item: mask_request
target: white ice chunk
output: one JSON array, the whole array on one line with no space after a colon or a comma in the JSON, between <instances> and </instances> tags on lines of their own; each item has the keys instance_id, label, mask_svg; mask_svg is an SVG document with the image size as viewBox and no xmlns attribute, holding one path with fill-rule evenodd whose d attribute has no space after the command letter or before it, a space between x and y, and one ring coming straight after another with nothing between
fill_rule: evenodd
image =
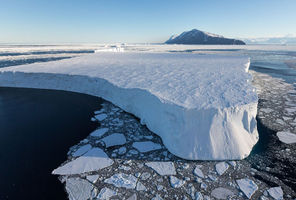
<instances>
[{"instance_id":1,"label":"white ice chunk","mask_svg":"<svg viewBox=\"0 0 296 200\"><path fill-rule=\"evenodd\" d=\"M91 199L93 195L92 191L93 189L93 188L92 184L87 181L83 179L77 178L67 178L66 181L66 187L65 187L68 194L69 199L72 200L84 200Z\"/></svg>"},{"instance_id":2,"label":"white ice chunk","mask_svg":"<svg viewBox=\"0 0 296 200\"><path fill-rule=\"evenodd\" d=\"M196 168L195 166L194 173L195 175L201 178L204 178L204 175L202 171L198 165Z\"/></svg>"},{"instance_id":3,"label":"white ice chunk","mask_svg":"<svg viewBox=\"0 0 296 200\"><path fill-rule=\"evenodd\" d=\"M105 114L98 114L100 115L96 115L95 118L100 121L102 121L108 116Z\"/></svg>"},{"instance_id":4,"label":"white ice chunk","mask_svg":"<svg viewBox=\"0 0 296 200\"><path fill-rule=\"evenodd\" d=\"M74 160L69 162L62 166L56 169L51 173L55 174L64 175L79 174L87 172L95 171L109 166L113 164L113 160L109 158L103 150L99 148L93 148L82 156Z\"/></svg>"},{"instance_id":5,"label":"white ice chunk","mask_svg":"<svg viewBox=\"0 0 296 200\"><path fill-rule=\"evenodd\" d=\"M155 150L161 149L161 145L150 141L145 141L143 142L134 142L132 146L138 150L143 153Z\"/></svg>"},{"instance_id":6,"label":"white ice chunk","mask_svg":"<svg viewBox=\"0 0 296 200\"><path fill-rule=\"evenodd\" d=\"M99 176L100 175L90 175L86 176L86 179L93 183L94 183L98 180Z\"/></svg>"},{"instance_id":7,"label":"white ice chunk","mask_svg":"<svg viewBox=\"0 0 296 200\"><path fill-rule=\"evenodd\" d=\"M120 53L104 52L99 52L94 54L67 59L59 61L15 66L0 69L0 86L23 87L64 90L78 92L102 97L123 109L137 116L153 132L159 135L170 152L182 158L193 160L212 160L243 159L248 155L258 140L258 134L256 126L257 103L258 99L255 91L251 84L251 76L248 72L249 60L246 56L208 55L201 55L190 53L165 53L131 52ZM103 120L107 114L101 114L94 116L99 120ZM170 46L166 48L175 48ZM184 48L192 48L188 46Z\"/></svg>"},{"instance_id":8,"label":"white ice chunk","mask_svg":"<svg viewBox=\"0 0 296 200\"><path fill-rule=\"evenodd\" d=\"M274 198L272 199L278 200L282 200L283 198L283 191L281 187L274 187L272 188L271 188L267 190L270 196Z\"/></svg>"},{"instance_id":9,"label":"white ice chunk","mask_svg":"<svg viewBox=\"0 0 296 200\"><path fill-rule=\"evenodd\" d=\"M277 132L277 135L280 141L287 144L291 144L296 143L296 134L295 134L288 132Z\"/></svg>"},{"instance_id":10,"label":"white ice chunk","mask_svg":"<svg viewBox=\"0 0 296 200\"><path fill-rule=\"evenodd\" d=\"M89 151L92 147L90 144L87 144L82 146L74 152L72 156L76 157L80 156Z\"/></svg>"},{"instance_id":11,"label":"white ice chunk","mask_svg":"<svg viewBox=\"0 0 296 200\"><path fill-rule=\"evenodd\" d=\"M216 164L215 167L218 174L220 175L224 174L224 173L229 167L229 165L225 162L220 162Z\"/></svg>"},{"instance_id":12,"label":"white ice chunk","mask_svg":"<svg viewBox=\"0 0 296 200\"><path fill-rule=\"evenodd\" d=\"M145 191L148 189L144 186L146 185L144 185L140 182L138 180L136 188L137 191Z\"/></svg>"},{"instance_id":13,"label":"white ice chunk","mask_svg":"<svg viewBox=\"0 0 296 200\"><path fill-rule=\"evenodd\" d=\"M115 133L113 134L112 134L103 138L102 141L104 141L105 144L107 148L112 146L121 145L125 144L126 143L126 139L124 135L123 134Z\"/></svg>"},{"instance_id":14,"label":"white ice chunk","mask_svg":"<svg viewBox=\"0 0 296 200\"><path fill-rule=\"evenodd\" d=\"M170 176L170 183L173 188L177 188L182 187L185 183L185 181L177 178L178 177L173 176Z\"/></svg>"},{"instance_id":15,"label":"white ice chunk","mask_svg":"<svg viewBox=\"0 0 296 200\"><path fill-rule=\"evenodd\" d=\"M204 199L202 193L200 192L196 192L195 196L195 200L203 200Z\"/></svg>"},{"instance_id":16,"label":"white ice chunk","mask_svg":"<svg viewBox=\"0 0 296 200\"><path fill-rule=\"evenodd\" d=\"M236 180L237 183L241 191L250 199L251 199L252 195L258 190L258 186L254 183L255 182L247 178L242 179Z\"/></svg>"},{"instance_id":17,"label":"white ice chunk","mask_svg":"<svg viewBox=\"0 0 296 200\"><path fill-rule=\"evenodd\" d=\"M107 128L101 128L99 129L98 129L92 132L90 135L94 137L100 137L104 135L109 129Z\"/></svg>"},{"instance_id":18,"label":"white ice chunk","mask_svg":"<svg viewBox=\"0 0 296 200\"><path fill-rule=\"evenodd\" d=\"M176 172L175 167L173 162L147 162L149 163L145 163L145 165L151 168L156 171L159 175L163 176L168 175L176 175Z\"/></svg>"},{"instance_id":19,"label":"white ice chunk","mask_svg":"<svg viewBox=\"0 0 296 200\"><path fill-rule=\"evenodd\" d=\"M234 195L234 193L230 190L226 188L221 187L217 187L219 188L214 188L216 189L212 190L211 195L212 196L218 199L226 199L230 196Z\"/></svg>"},{"instance_id":20,"label":"white ice chunk","mask_svg":"<svg viewBox=\"0 0 296 200\"><path fill-rule=\"evenodd\" d=\"M137 178L134 176L130 174L119 173L114 175L109 178L105 179L104 183L112 184L116 187L123 187L129 189L135 189L137 182Z\"/></svg>"},{"instance_id":21,"label":"white ice chunk","mask_svg":"<svg viewBox=\"0 0 296 200\"><path fill-rule=\"evenodd\" d=\"M117 193L117 192L106 187L102 188L100 192L97 196L97 199L104 200L108 200L112 197L118 194Z\"/></svg>"},{"instance_id":22,"label":"white ice chunk","mask_svg":"<svg viewBox=\"0 0 296 200\"><path fill-rule=\"evenodd\" d=\"M128 200L137 200L137 196L136 193L134 194L127 199Z\"/></svg>"}]
</instances>

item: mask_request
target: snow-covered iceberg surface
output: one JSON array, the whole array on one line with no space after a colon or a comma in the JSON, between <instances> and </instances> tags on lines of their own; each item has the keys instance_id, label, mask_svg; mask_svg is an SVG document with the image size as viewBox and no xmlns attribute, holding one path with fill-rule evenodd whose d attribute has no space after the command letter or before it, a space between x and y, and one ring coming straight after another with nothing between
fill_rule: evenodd
<instances>
[{"instance_id":1,"label":"snow-covered iceberg surface","mask_svg":"<svg viewBox=\"0 0 296 200\"><path fill-rule=\"evenodd\" d=\"M173 154L186 159L214 160L235 159L242 159L249 155L252 148L258 140L258 134L256 126L257 95L250 83L251 75L247 73L249 65L249 58L242 56L208 55L202 55L182 53L161 53L127 52L123 53L105 52L99 52L94 54L55 62L41 63L4 68L0 69L0 86L25 87L65 90L79 92L102 97L129 112L140 118L142 123L146 124L149 129L161 137L165 145Z\"/></svg>"}]
</instances>

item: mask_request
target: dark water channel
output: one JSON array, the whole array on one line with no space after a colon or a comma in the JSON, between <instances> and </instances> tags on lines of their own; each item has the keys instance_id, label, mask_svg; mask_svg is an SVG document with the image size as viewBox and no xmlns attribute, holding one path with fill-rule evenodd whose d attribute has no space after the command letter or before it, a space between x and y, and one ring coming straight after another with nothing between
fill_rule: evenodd
<instances>
[{"instance_id":1,"label":"dark water channel","mask_svg":"<svg viewBox=\"0 0 296 200\"><path fill-rule=\"evenodd\" d=\"M99 124L90 120L94 111L100 109L103 100L92 96L69 92L33 89L5 88L0 88L0 199L66 199L67 197L63 186L59 181L57 176L51 175L51 171L57 167L67 159L67 153L70 147L76 144L90 134Z\"/></svg>"}]
</instances>

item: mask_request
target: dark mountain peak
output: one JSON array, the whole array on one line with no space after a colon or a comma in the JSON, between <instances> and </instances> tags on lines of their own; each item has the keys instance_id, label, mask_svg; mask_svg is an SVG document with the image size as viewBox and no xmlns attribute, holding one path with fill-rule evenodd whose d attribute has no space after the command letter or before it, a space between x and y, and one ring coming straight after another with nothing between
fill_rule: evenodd
<instances>
[{"instance_id":1,"label":"dark mountain peak","mask_svg":"<svg viewBox=\"0 0 296 200\"><path fill-rule=\"evenodd\" d=\"M243 41L234 39L226 38L225 38L222 36L215 34L202 31L196 29L192 29L192 30L184 32L179 35L174 35L169 38L170 39L165 42L167 44L200 44L225 45L244 45L245 43Z\"/></svg>"}]
</instances>

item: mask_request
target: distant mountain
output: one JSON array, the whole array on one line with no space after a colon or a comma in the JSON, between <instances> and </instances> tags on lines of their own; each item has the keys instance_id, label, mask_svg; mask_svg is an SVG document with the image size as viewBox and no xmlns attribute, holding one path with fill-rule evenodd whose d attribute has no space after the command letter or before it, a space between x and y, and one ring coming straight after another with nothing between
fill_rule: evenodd
<instances>
[{"instance_id":1,"label":"distant mountain","mask_svg":"<svg viewBox=\"0 0 296 200\"><path fill-rule=\"evenodd\" d=\"M250 38L242 39L248 44L284 44L282 45L289 44L296 44L296 37L288 36L286 37L277 37L261 38Z\"/></svg>"},{"instance_id":2,"label":"distant mountain","mask_svg":"<svg viewBox=\"0 0 296 200\"><path fill-rule=\"evenodd\" d=\"M226 38L222 36L206 32L201 31L196 29L192 29L194 30L184 32L179 35L174 35L169 38L165 43L168 44L201 44L208 45L206 44L213 45L245 45L244 41L234 39Z\"/></svg>"}]
</instances>

